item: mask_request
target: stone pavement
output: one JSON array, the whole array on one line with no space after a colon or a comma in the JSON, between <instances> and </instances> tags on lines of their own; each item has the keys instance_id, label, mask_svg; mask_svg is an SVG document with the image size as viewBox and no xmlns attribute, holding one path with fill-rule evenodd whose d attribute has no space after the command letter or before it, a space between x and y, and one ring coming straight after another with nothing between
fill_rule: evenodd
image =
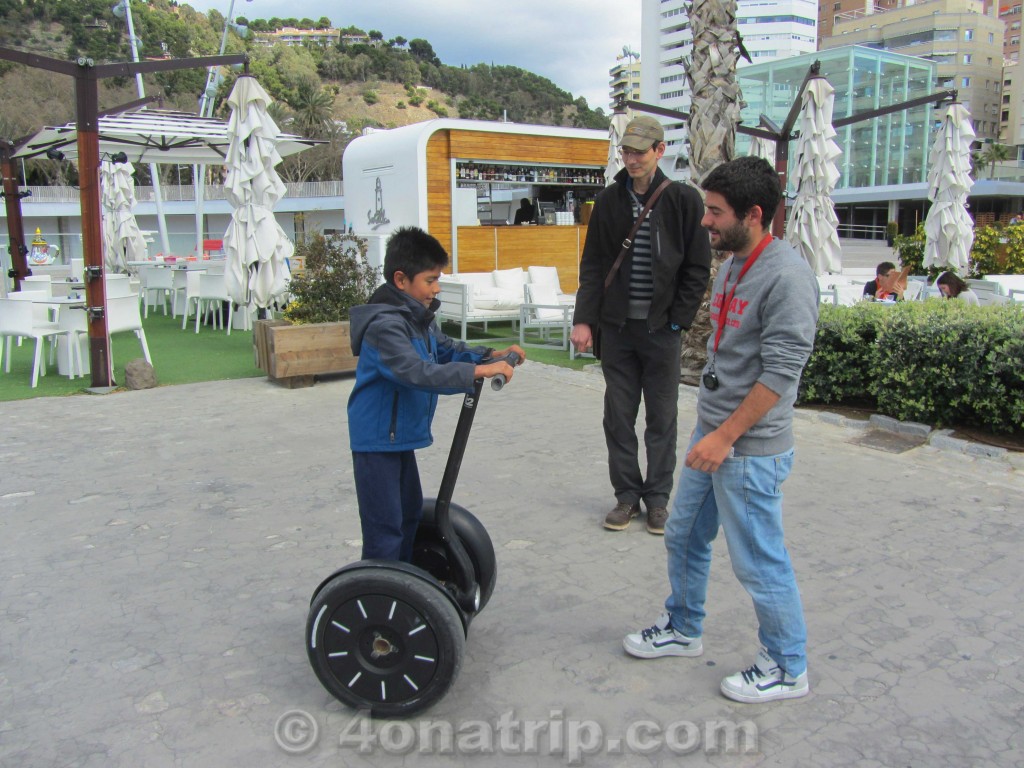
<instances>
[{"instance_id":1,"label":"stone pavement","mask_svg":"<svg viewBox=\"0 0 1024 768\"><path fill-rule=\"evenodd\" d=\"M471 625L462 672L445 699L410 721L370 722L344 708L323 690L307 663L303 635L310 592L338 566L358 558L359 534L344 409L353 379L337 378L300 391L282 389L257 378L103 395L3 403L0 491L0 765L16 767L508 765L723 766L1015 766L1024 762L1022 656L1022 466L1012 455L990 457L924 444L897 454L860 444L865 431L807 411L797 421L797 462L786 488L787 533L809 620L811 697L765 705L733 704L718 693L720 677L750 664L756 648L754 612L731 572L724 540L716 544L702 658L640 661L623 654L622 635L654 622L666 592L663 543L636 522L624 533L605 532L599 524L611 501L601 429L602 377L528 362L501 394L486 389L455 498L485 521L499 556L498 584L490 604ZM437 486L458 409L458 398L445 398L435 421L436 446L419 454L427 495ZM694 424L694 392L680 394L680 443Z\"/></svg>"}]
</instances>

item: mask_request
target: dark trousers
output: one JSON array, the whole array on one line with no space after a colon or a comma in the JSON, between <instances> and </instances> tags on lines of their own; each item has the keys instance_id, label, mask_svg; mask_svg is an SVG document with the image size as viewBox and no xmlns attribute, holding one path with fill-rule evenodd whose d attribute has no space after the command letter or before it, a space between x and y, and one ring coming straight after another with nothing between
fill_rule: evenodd
<instances>
[{"instance_id":1,"label":"dark trousers","mask_svg":"<svg viewBox=\"0 0 1024 768\"><path fill-rule=\"evenodd\" d=\"M676 459L678 392L680 373L681 334L666 328L650 333L644 320L628 320L622 328L602 323L602 345L601 364L606 386L603 423L609 457L609 476L618 502L633 504L642 499L647 508L666 507L672 487ZM642 395L647 417L644 436L647 460L646 478L641 471L638 455L639 448L636 425Z\"/></svg>"},{"instance_id":2,"label":"dark trousers","mask_svg":"<svg viewBox=\"0 0 1024 768\"><path fill-rule=\"evenodd\" d=\"M353 452L354 476L363 538L362 559L381 559L411 562L415 535L422 515L423 499L415 454L412 450L400 452Z\"/></svg>"}]
</instances>

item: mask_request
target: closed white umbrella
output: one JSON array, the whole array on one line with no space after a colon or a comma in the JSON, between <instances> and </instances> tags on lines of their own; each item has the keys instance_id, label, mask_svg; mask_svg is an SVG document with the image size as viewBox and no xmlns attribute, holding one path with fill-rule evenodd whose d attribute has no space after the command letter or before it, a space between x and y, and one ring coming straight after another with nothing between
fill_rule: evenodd
<instances>
[{"instance_id":1,"label":"closed white umbrella","mask_svg":"<svg viewBox=\"0 0 1024 768\"><path fill-rule=\"evenodd\" d=\"M802 97L802 106L798 121L799 133L794 161L791 165L796 194L787 222L785 237L810 265L817 275L841 272L841 250L837 231L838 221L831 198L831 194L840 176L836 160L842 153L834 138L837 134L832 126L834 90L824 77L814 77L808 83Z\"/></svg>"},{"instance_id":2,"label":"closed white umbrella","mask_svg":"<svg viewBox=\"0 0 1024 768\"><path fill-rule=\"evenodd\" d=\"M967 211L967 198L972 182L970 174L970 147L975 138L968 110L962 104L954 103L948 107L941 126L929 152L928 197L933 202L925 220L926 240L924 258L925 267L946 267L964 274L968 268L968 260L974 239L973 223Z\"/></svg>"},{"instance_id":3,"label":"closed white umbrella","mask_svg":"<svg viewBox=\"0 0 1024 768\"><path fill-rule=\"evenodd\" d=\"M625 167L618 148L620 142L630 119L626 112L616 111L612 113L609 129L609 142L608 157L604 175L606 186L612 185L615 175Z\"/></svg>"},{"instance_id":4,"label":"closed white umbrella","mask_svg":"<svg viewBox=\"0 0 1024 768\"><path fill-rule=\"evenodd\" d=\"M133 177L134 167L130 162L116 163L105 159L100 164L102 229L104 250L104 262L107 272L128 272L127 261L144 260L147 255L147 246L133 213L136 202Z\"/></svg>"},{"instance_id":5,"label":"closed white umbrella","mask_svg":"<svg viewBox=\"0 0 1024 768\"><path fill-rule=\"evenodd\" d=\"M776 142L758 136L752 138L749 154L750 156L763 158L771 163L774 168L775 162Z\"/></svg>"},{"instance_id":6,"label":"closed white umbrella","mask_svg":"<svg viewBox=\"0 0 1024 768\"><path fill-rule=\"evenodd\" d=\"M274 168L282 159L276 146L281 132L266 110L272 99L253 77L244 75L239 77L228 99L232 111L228 123L229 146L225 162L227 169L224 194L233 208L231 221L224 235L224 248L226 255L225 282L228 294L240 305L252 303L261 308L267 307L286 290L290 275L286 260L293 256L294 246L274 217L273 207L287 191Z\"/></svg>"}]
</instances>

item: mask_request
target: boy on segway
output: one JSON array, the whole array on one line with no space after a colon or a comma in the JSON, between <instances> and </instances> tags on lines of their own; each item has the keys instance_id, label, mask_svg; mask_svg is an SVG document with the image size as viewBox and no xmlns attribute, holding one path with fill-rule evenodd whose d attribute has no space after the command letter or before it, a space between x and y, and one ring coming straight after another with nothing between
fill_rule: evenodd
<instances>
[{"instance_id":1,"label":"boy on segway","mask_svg":"<svg viewBox=\"0 0 1024 768\"><path fill-rule=\"evenodd\" d=\"M514 352L523 360L527 355L517 344L498 352L483 346L472 347L443 334L435 319L441 269L448 264L448 255L438 240L415 226L397 229L387 241L384 264L385 282L366 304L352 308L350 315L351 350L359 357L355 385L348 402L350 443L363 540L362 559L412 560L413 546L423 507L423 497L414 450L433 444L431 425L439 394L461 394L473 392L474 380L502 375L511 380L514 368L504 360L481 364L486 357L499 358Z\"/></svg>"}]
</instances>

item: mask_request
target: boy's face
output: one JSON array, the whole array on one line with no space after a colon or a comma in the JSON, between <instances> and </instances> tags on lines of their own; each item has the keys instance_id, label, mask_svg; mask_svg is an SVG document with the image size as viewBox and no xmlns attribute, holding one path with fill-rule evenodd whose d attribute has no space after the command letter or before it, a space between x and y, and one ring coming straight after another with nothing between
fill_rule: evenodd
<instances>
[{"instance_id":1,"label":"boy's face","mask_svg":"<svg viewBox=\"0 0 1024 768\"><path fill-rule=\"evenodd\" d=\"M439 278L442 268L438 267L418 273L414 278L410 278L400 271L395 272L394 281L397 288L410 296L428 308L440 290Z\"/></svg>"}]
</instances>

